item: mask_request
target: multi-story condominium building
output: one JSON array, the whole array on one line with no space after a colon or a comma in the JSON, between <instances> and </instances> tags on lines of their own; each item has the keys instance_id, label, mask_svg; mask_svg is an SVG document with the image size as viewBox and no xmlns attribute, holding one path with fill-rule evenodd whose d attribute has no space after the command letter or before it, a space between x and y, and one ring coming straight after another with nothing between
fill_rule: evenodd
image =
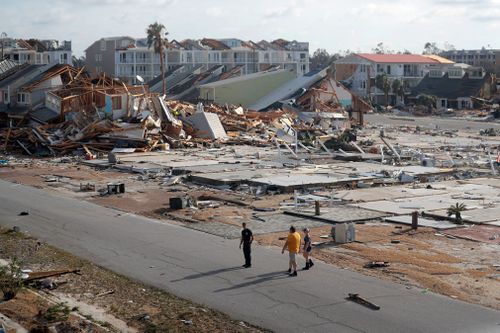
<instances>
[{"instance_id":1,"label":"multi-story condominium building","mask_svg":"<svg viewBox=\"0 0 500 333\"><path fill-rule=\"evenodd\" d=\"M498 77L500 77L500 49L486 49L484 48L479 50L453 50L442 52L440 55L451 60L457 63L464 63L473 66L482 67L490 73L494 74Z\"/></svg>"},{"instance_id":2,"label":"multi-story condominium building","mask_svg":"<svg viewBox=\"0 0 500 333\"><path fill-rule=\"evenodd\" d=\"M299 76L309 72L309 44L305 42L288 41L280 39L272 42L262 41L257 43L250 41L244 41L237 39L210 39L206 38L198 40L171 41L164 57L165 70L168 70L180 65L187 69L202 65L205 70L217 65L224 65L226 72L236 67L242 67L241 74L247 74L254 73L277 65L284 69L293 69ZM86 50L87 67L92 73L104 72L110 75L118 77L128 82L136 83L136 76L140 75L146 82L160 75L160 60L159 55L154 53L153 49L148 47L145 39L133 39L129 37L114 37L112 38L104 38L95 42Z\"/></svg>"},{"instance_id":3,"label":"multi-story condominium building","mask_svg":"<svg viewBox=\"0 0 500 333\"><path fill-rule=\"evenodd\" d=\"M94 76L101 73L105 73L111 76L115 76L115 53L117 49L126 48L130 45L135 45L135 39L127 36L119 36L117 37L112 37L102 38L89 46L85 51L86 56L85 61L87 70Z\"/></svg>"},{"instance_id":4,"label":"multi-story condominium building","mask_svg":"<svg viewBox=\"0 0 500 333\"><path fill-rule=\"evenodd\" d=\"M335 76L336 80L344 82L349 87L352 92L361 97L369 97L374 103L383 103L385 95L383 91L377 88L375 82L378 75L386 75L392 83L397 78L405 88L407 93L414 87L432 70L441 70L445 67L453 65L453 61L438 56L430 55L396 54L352 54L335 62ZM391 98L395 98L397 94L390 92Z\"/></svg>"},{"instance_id":5,"label":"multi-story condominium building","mask_svg":"<svg viewBox=\"0 0 500 333\"><path fill-rule=\"evenodd\" d=\"M71 41L64 41L60 42L56 40L20 39L4 38L1 41L4 58L13 60L19 63L39 64L41 65L55 63L72 65L72 58Z\"/></svg>"}]
</instances>

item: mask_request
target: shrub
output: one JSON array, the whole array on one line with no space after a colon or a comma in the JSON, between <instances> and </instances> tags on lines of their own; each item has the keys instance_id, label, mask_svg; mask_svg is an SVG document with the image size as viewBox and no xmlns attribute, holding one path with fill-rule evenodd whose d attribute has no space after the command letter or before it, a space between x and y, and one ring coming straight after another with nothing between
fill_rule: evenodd
<instances>
[{"instance_id":1,"label":"shrub","mask_svg":"<svg viewBox=\"0 0 500 333\"><path fill-rule=\"evenodd\" d=\"M3 294L3 299L7 301L14 298L18 292L23 286L21 263L17 258L13 258L9 265L0 267L0 289Z\"/></svg>"}]
</instances>

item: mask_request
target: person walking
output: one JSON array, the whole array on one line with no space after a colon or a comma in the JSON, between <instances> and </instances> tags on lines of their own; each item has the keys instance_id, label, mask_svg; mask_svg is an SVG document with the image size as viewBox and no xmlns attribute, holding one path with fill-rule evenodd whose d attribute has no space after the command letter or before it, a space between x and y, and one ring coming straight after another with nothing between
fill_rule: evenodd
<instances>
[{"instance_id":1,"label":"person walking","mask_svg":"<svg viewBox=\"0 0 500 333\"><path fill-rule=\"evenodd\" d=\"M312 249L312 244L310 236L310 231L307 227L303 229L304 234L303 255L304 259L305 257L306 264L303 270L309 270L314 264L310 257L310 256Z\"/></svg>"},{"instance_id":2,"label":"person walking","mask_svg":"<svg viewBox=\"0 0 500 333\"><path fill-rule=\"evenodd\" d=\"M241 236L239 248L241 249L243 245L243 251L245 259L245 263L243 267L247 268L251 267L251 245L253 241L253 234L251 230L246 227L246 223L242 223L242 227L243 229L241 233Z\"/></svg>"},{"instance_id":3,"label":"person walking","mask_svg":"<svg viewBox=\"0 0 500 333\"><path fill-rule=\"evenodd\" d=\"M286 249L288 249L289 255L289 268L287 272L291 276L297 276L297 272L296 255L300 252L301 236L296 230L294 226L290 226L289 233L287 239L282 249L282 255ZM293 268L293 273L292 271Z\"/></svg>"}]
</instances>

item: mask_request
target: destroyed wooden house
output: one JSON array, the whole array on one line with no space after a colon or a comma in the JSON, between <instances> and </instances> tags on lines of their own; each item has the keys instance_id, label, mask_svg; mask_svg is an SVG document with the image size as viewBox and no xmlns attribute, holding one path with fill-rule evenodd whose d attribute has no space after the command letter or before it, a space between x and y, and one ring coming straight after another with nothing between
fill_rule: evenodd
<instances>
[{"instance_id":1,"label":"destroyed wooden house","mask_svg":"<svg viewBox=\"0 0 500 333\"><path fill-rule=\"evenodd\" d=\"M62 120L67 119L75 112L94 110L102 114L103 117L115 120L131 115L131 110L134 105L134 100L138 97L142 97L148 93L147 86L128 86L121 82L102 75L96 78L92 79L85 76L74 81L60 89L52 91L47 94L47 105L59 113Z\"/></svg>"},{"instance_id":2,"label":"destroyed wooden house","mask_svg":"<svg viewBox=\"0 0 500 333\"><path fill-rule=\"evenodd\" d=\"M11 126L0 134L4 141L4 149L21 149L30 155L35 154L46 154L67 153L73 150L83 148L87 156L93 156L90 150L99 151L108 151L117 146L131 146L145 149L149 149L159 142L158 135L160 126L157 103L152 102L157 94L150 94L145 86L128 86L121 82L102 75L91 80L82 70L63 68L45 73L39 80L35 80L24 87L29 91L34 91L45 82L49 81L63 73L69 75L69 82L53 90L46 92L43 106L29 112L31 126L26 126L25 116L17 122L17 126ZM125 120L120 122L113 122L118 119ZM45 112L49 112L52 116L48 117ZM49 119L38 119L44 116Z\"/></svg>"},{"instance_id":3,"label":"destroyed wooden house","mask_svg":"<svg viewBox=\"0 0 500 333\"><path fill-rule=\"evenodd\" d=\"M76 151L90 159L101 152L108 152L116 148L125 148L137 151L145 151L210 144L216 141L238 144L275 145L276 140L281 142L297 136L311 138L319 136L338 135L339 131L350 128L351 116L344 109L353 105L352 95L341 85L325 74L327 70L314 72L302 77L296 77L292 72L286 80L273 86L257 85L261 91L256 99L263 107L252 111L234 103L217 104L205 101L205 105L173 100L171 96L199 100L199 87L205 82L244 82L255 77L263 77L261 73L243 76L237 66L228 72L223 72L220 66L204 71L183 72L181 67L172 68L165 76L172 81L166 97L150 91L148 85L128 85L120 80L102 74L92 79L82 70L65 65L55 65L16 85L20 91L34 93L37 105L27 107L28 111L22 114L16 123L10 123L8 129L0 132L4 149L39 155L65 154ZM266 73L278 73L289 72L270 67ZM157 78L152 84L156 87L161 80Z\"/></svg>"},{"instance_id":4,"label":"destroyed wooden house","mask_svg":"<svg viewBox=\"0 0 500 333\"><path fill-rule=\"evenodd\" d=\"M28 112L35 114L42 118L50 117L50 110L45 106L46 100L46 94L50 91L60 88L69 83L76 77L82 74L82 71L69 65L52 64L50 65L33 65L23 64L8 71L0 77L0 93L4 98L2 103L0 103L0 112L4 112L8 117L21 119L25 117Z\"/></svg>"}]
</instances>

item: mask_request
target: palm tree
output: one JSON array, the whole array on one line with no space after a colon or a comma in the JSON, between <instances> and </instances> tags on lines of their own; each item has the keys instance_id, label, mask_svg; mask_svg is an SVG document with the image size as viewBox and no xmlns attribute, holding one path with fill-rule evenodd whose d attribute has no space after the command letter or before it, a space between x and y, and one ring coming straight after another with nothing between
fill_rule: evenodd
<instances>
[{"instance_id":1,"label":"palm tree","mask_svg":"<svg viewBox=\"0 0 500 333\"><path fill-rule=\"evenodd\" d=\"M401 81L399 79L395 79L392 83L392 84L391 88L394 95L395 95L396 105L397 103L397 99L399 95L399 89L400 89L402 85L401 86Z\"/></svg>"},{"instance_id":2,"label":"palm tree","mask_svg":"<svg viewBox=\"0 0 500 333\"><path fill-rule=\"evenodd\" d=\"M422 94L417 97L417 104L419 105L426 106L427 108L428 113L431 113L434 106L436 106L437 97L432 95L430 95Z\"/></svg>"},{"instance_id":3,"label":"palm tree","mask_svg":"<svg viewBox=\"0 0 500 333\"><path fill-rule=\"evenodd\" d=\"M392 91L395 95L396 97L396 101L397 103L397 98L400 97L402 98L402 102L404 103L405 87L406 82L398 79L395 79L392 83Z\"/></svg>"},{"instance_id":4,"label":"palm tree","mask_svg":"<svg viewBox=\"0 0 500 333\"><path fill-rule=\"evenodd\" d=\"M390 105L388 100L389 94L391 87L391 83L387 75L383 74L382 75L378 75L375 79L375 85L376 87L384 92L385 99L386 105L386 106Z\"/></svg>"},{"instance_id":5,"label":"palm tree","mask_svg":"<svg viewBox=\"0 0 500 333\"><path fill-rule=\"evenodd\" d=\"M158 22L149 25L146 31L147 33L147 42L148 48L153 47L156 54L159 54L160 60L160 67L162 79L162 91L165 96L166 94L166 84L164 74L165 76L164 63L164 50L168 45L168 39L163 37L169 35L165 30L165 26Z\"/></svg>"},{"instance_id":6,"label":"palm tree","mask_svg":"<svg viewBox=\"0 0 500 333\"><path fill-rule=\"evenodd\" d=\"M461 212L466 210L466 206L464 203L460 203L459 205L458 201L455 205L451 205L447 210L447 216L450 217L453 215L455 216L455 222L458 224L463 224L463 222L461 216Z\"/></svg>"}]
</instances>

